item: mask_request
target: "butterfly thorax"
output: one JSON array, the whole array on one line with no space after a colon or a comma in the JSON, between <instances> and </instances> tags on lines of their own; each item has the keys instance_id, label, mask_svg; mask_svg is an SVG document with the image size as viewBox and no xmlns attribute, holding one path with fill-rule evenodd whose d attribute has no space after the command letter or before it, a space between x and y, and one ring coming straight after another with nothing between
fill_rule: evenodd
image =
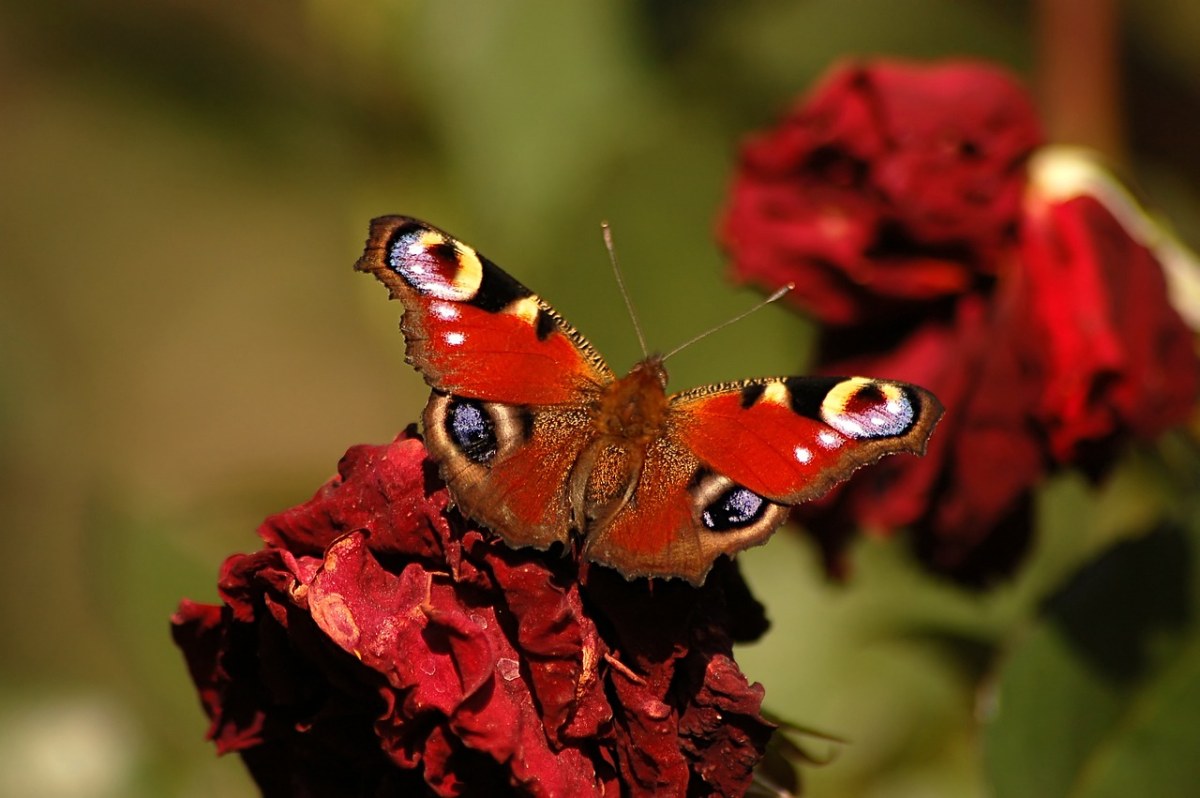
<instances>
[{"instance_id":1,"label":"butterfly thorax","mask_svg":"<svg viewBox=\"0 0 1200 798\"><path fill-rule=\"evenodd\" d=\"M643 446L662 433L665 422L668 402L666 392L667 374L660 357L652 355L636 364L626 376L613 382L606 387L594 407L593 419L601 435Z\"/></svg>"},{"instance_id":2,"label":"butterfly thorax","mask_svg":"<svg viewBox=\"0 0 1200 798\"><path fill-rule=\"evenodd\" d=\"M571 505L576 527L581 531L605 524L630 501L640 479L649 447L656 441L662 440L667 418L666 372L659 357L652 355L635 365L627 375L607 385L593 405L591 412L596 435L580 455L571 475Z\"/></svg>"}]
</instances>

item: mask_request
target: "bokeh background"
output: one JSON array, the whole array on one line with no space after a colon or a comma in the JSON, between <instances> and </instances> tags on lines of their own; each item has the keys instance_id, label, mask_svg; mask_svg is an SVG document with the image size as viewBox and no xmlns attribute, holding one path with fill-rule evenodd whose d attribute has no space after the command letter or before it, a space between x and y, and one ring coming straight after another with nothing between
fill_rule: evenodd
<instances>
[{"instance_id":1,"label":"bokeh background","mask_svg":"<svg viewBox=\"0 0 1200 798\"><path fill-rule=\"evenodd\" d=\"M730 285L712 233L743 135L772 122L826 67L849 55L978 56L1010 65L1041 99L1053 139L1099 146L1128 170L1185 241L1200 243L1200 6L1182 0L1076 3L1079 26L1047 24L1048 3L980 0L597 1L376 0L249 3L129 0L50 2L0 2L0 482L4 573L0 585L0 796L236 796L256 793L238 760L218 760L202 738L206 723L166 624L180 597L212 601L221 559L257 547L254 529L263 516L309 497L352 443L386 441L419 415L428 391L404 361L397 308L371 279L352 273L371 216L399 212L427 219L470 242L548 299L621 370L640 356L598 232L607 218L649 341L664 350L748 306L757 295ZM893 797L993 795L997 772L1016 765L980 751L996 647L1038 633L1033 620L1040 598L1145 512L1146 471L1135 459L1099 492L1068 476L1044 488L1041 535L1024 569L988 592L968 592L923 574L900 541L864 540L855 547L849 584L827 582L811 544L791 533L741 558L775 625L766 638L738 655L747 674L767 686L767 708L849 744L807 738L809 752L835 761L803 772L809 795ZM672 360L674 387L804 369L811 328L787 309L770 309ZM1105 7L1119 14L1111 47L1100 50L1099 106L1071 105L1081 94L1048 78L1056 58L1070 60L1087 21ZM1171 734L1200 733L1186 714ZM1197 765L1162 782L1178 789Z\"/></svg>"}]
</instances>

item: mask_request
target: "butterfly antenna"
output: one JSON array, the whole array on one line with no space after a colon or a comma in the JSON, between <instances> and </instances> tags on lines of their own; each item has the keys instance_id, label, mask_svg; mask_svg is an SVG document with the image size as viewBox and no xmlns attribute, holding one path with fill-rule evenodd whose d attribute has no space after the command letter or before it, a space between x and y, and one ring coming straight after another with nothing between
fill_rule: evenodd
<instances>
[{"instance_id":1,"label":"butterfly antenna","mask_svg":"<svg viewBox=\"0 0 1200 798\"><path fill-rule=\"evenodd\" d=\"M610 225L607 221L601 223L604 242L610 258L611 265L621 294L624 300L639 342L644 357L648 357L649 354L641 327L629 293L626 286L616 258Z\"/></svg>"},{"instance_id":2,"label":"butterfly antenna","mask_svg":"<svg viewBox=\"0 0 1200 798\"><path fill-rule=\"evenodd\" d=\"M661 356L664 361L702 339L716 332L745 318L781 298L795 287L795 283L788 283L754 306L733 317L695 336Z\"/></svg>"}]
</instances>

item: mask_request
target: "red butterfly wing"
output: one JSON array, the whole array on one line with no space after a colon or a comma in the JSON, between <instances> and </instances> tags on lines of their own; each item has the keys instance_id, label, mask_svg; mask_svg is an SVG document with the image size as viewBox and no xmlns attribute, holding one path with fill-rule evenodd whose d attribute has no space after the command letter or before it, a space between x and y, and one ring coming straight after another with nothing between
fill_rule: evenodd
<instances>
[{"instance_id":1,"label":"red butterfly wing","mask_svg":"<svg viewBox=\"0 0 1200 798\"><path fill-rule=\"evenodd\" d=\"M355 268L374 274L406 308L401 325L407 344L407 357L435 390L423 417L427 445L464 514L490 527L512 545L543 548L568 538L573 521L570 502L571 473L581 453L596 435L587 407L615 377L589 343L535 294L475 250L432 226L407 217L393 216L373 220L365 251Z\"/></svg>"},{"instance_id":2,"label":"red butterfly wing","mask_svg":"<svg viewBox=\"0 0 1200 798\"><path fill-rule=\"evenodd\" d=\"M648 448L638 485L631 500L606 523L589 532L584 552L588 559L614 567L626 576L679 577L699 586L717 557L763 542L786 518L788 507L763 500L752 519L738 528L710 529L705 514L706 508L736 486L723 476L711 472L683 446L677 436L667 435L658 439Z\"/></svg>"},{"instance_id":3,"label":"red butterfly wing","mask_svg":"<svg viewBox=\"0 0 1200 798\"><path fill-rule=\"evenodd\" d=\"M407 217L393 216L373 220L364 255L357 261L356 269L374 274L406 306L401 326L407 340L407 358L435 389L452 394L518 405L550 405L579 404L614 377L598 353L546 303L486 258L437 228Z\"/></svg>"},{"instance_id":4,"label":"red butterfly wing","mask_svg":"<svg viewBox=\"0 0 1200 798\"><path fill-rule=\"evenodd\" d=\"M793 377L745 381L728 386L705 387L673 397L674 432L702 462L740 485L779 503L793 504L819 497L858 468L889 454L905 452L921 454L943 409L937 399L925 389L903 383L865 378Z\"/></svg>"},{"instance_id":5,"label":"red butterfly wing","mask_svg":"<svg viewBox=\"0 0 1200 798\"><path fill-rule=\"evenodd\" d=\"M573 524L570 501L571 474L584 448L593 440L594 433L587 409L567 406L534 409L434 393L424 413L424 428L427 445L463 514L482 522L514 547L531 546L543 549L557 541L566 541Z\"/></svg>"},{"instance_id":6,"label":"red butterfly wing","mask_svg":"<svg viewBox=\"0 0 1200 798\"><path fill-rule=\"evenodd\" d=\"M705 387L674 396L670 403L667 433L649 447L634 495L628 506L590 534L585 552L591 559L613 566L628 576L676 576L700 584L716 557L763 543L786 518L789 506L820 496L859 467L896 452L921 453L942 409L936 398L923 389L901 383L861 378L793 377Z\"/></svg>"}]
</instances>

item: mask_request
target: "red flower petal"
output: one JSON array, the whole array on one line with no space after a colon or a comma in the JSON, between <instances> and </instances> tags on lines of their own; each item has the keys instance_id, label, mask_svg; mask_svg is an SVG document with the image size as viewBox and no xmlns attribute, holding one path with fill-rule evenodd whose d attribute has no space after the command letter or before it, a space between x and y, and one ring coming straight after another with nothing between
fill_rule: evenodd
<instances>
[{"instance_id":1,"label":"red flower petal","mask_svg":"<svg viewBox=\"0 0 1200 798\"><path fill-rule=\"evenodd\" d=\"M1082 196L1058 202L1032 204L1023 228L1023 250L1032 333L1039 341L1036 351L1047 378L1037 410L1049 436L1051 454L1060 464L1081 461L1126 433L1149 438L1186 419L1197 393L1197 367L1189 329L1169 303L1162 271L1151 252L1134 240L1109 211L1093 197Z\"/></svg>"},{"instance_id":2,"label":"red flower petal","mask_svg":"<svg viewBox=\"0 0 1200 798\"><path fill-rule=\"evenodd\" d=\"M338 474L321 488L310 501L268 518L259 529L259 535L268 545L299 553L319 555L337 538L346 532L363 529L372 536L372 550L432 559L441 559L440 541L445 537L447 521L444 515L450 498L423 458L424 446L410 427L391 447L358 446L347 451L338 467Z\"/></svg>"}]
</instances>

